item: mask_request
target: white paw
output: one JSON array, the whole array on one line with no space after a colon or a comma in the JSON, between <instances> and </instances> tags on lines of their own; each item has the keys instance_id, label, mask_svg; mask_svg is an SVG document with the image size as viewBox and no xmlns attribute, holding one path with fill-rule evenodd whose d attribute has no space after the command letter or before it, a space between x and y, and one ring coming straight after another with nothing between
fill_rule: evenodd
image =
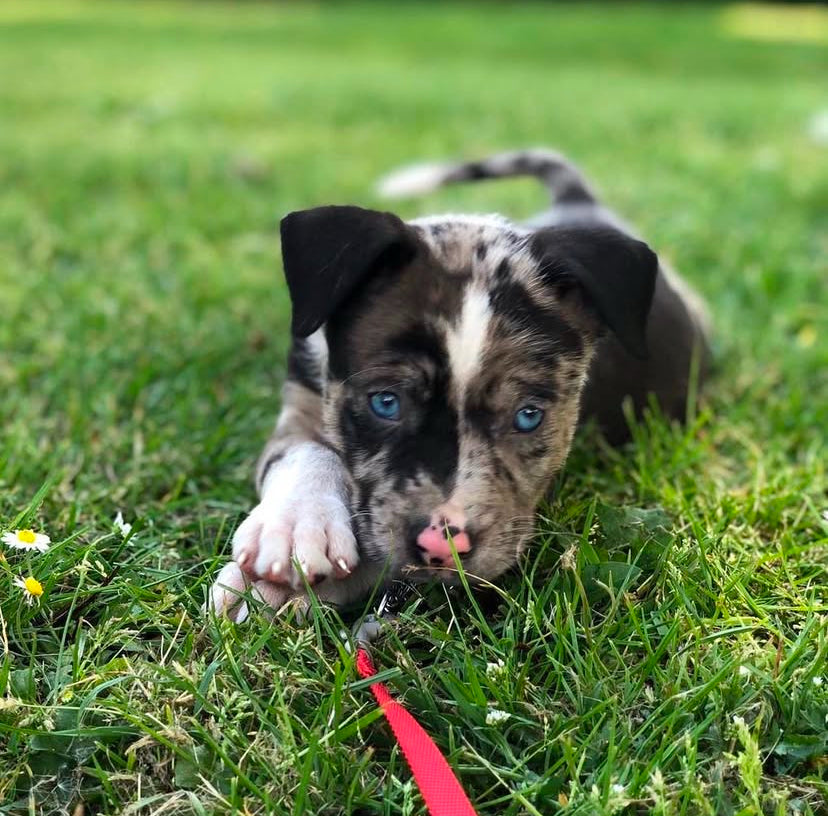
<instances>
[{"instance_id":1,"label":"white paw","mask_svg":"<svg viewBox=\"0 0 828 816\"><path fill-rule=\"evenodd\" d=\"M249 616L248 603L244 596L248 594L255 599L278 611L288 603L293 595L291 590L262 580L251 582L235 562L229 562L220 571L211 589L207 605L208 609L218 615L223 615L240 624Z\"/></svg>"},{"instance_id":2,"label":"white paw","mask_svg":"<svg viewBox=\"0 0 828 816\"><path fill-rule=\"evenodd\" d=\"M356 541L352 531L349 510L338 493L314 490L313 479L306 484L284 493L275 486L269 489L262 499L236 531L233 542L233 557L243 572L252 577L300 590L307 583L313 585L328 576L343 578L351 574L359 561Z\"/></svg>"}]
</instances>

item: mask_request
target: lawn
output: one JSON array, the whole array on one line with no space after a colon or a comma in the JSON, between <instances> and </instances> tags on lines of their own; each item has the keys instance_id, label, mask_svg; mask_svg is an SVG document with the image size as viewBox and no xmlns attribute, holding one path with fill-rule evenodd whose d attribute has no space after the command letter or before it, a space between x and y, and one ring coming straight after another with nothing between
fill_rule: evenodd
<instances>
[{"instance_id":1,"label":"lawn","mask_svg":"<svg viewBox=\"0 0 828 816\"><path fill-rule=\"evenodd\" d=\"M708 297L716 325L717 372L685 429L653 416L635 428L635 443L614 451L588 433L579 439L525 562L486 598L433 588L408 607L377 643L376 658L391 686L438 740L481 814L816 814L828 808L828 485L824 466L828 415L828 147L813 134L813 117L828 107L825 17L816 12L802 39L771 22L760 39L740 36L753 11L712 5L408 5L34 2L7 0L0 11L0 533L28 526L52 536L52 548L37 557L3 546L0 566L0 813L418 814L423 807L403 760L338 635L359 614L320 610L309 623L255 614L243 627L200 612L212 576L228 556L232 533L253 503L252 466L276 413L290 313L280 266L278 219L291 209L333 202L379 206L372 181L399 163L548 144L574 157L601 190ZM526 217L546 203L542 188L529 180L459 187L398 208L405 217L428 211L494 211ZM14 579L31 575L44 585L39 603L29 606ZM119 509L133 528L125 539L112 522Z\"/></svg>"}]
</instances>

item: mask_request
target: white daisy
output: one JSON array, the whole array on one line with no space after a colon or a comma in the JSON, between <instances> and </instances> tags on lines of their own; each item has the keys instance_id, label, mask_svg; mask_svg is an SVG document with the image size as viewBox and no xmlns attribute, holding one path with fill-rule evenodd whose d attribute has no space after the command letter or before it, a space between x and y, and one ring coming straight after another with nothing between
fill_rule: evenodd
<instances>
[{"instance_id":1,"label":"white daisy","mask_svg":"<svg viewBox=\"0 0 828 816\"><path fill-rule=\"evenodd\" d=\"M44 534L35 532L30 529L21 529L3 534L2 539L3 543L13 548L29 551L36 550L40 552L45 552L49 547L51 541L50 537Z\"/></svg>"},{"instance_id":2,"label":"white daisy","mask_svg":"<svg viewBox=\"0 0 828 816\"><path fill-rule=\"evenodd\" d=\"M43 586L38 580L30 576L26 578L14 578L14 584L23 590L27 604L31 605L43 595Z\"/></svg>"},{"instance_id":3,"label":"white daisy","mask_svg":"<svg viewBox=\"0 0 828 816\"><path fill-rule=\"evenodd\" d=\"M132 527L131 523L125 523L122 512L119 510L113 522L113 524L119 531L122 537L127 537L131 531Z\"/></svg>"}]
</instances>

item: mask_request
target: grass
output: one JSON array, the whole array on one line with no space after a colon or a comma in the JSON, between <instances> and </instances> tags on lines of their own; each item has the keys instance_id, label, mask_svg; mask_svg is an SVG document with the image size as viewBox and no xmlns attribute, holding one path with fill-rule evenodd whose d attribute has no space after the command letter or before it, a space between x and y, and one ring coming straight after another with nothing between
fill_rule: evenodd
<instances>
[{"instance_id":1,"label":"grass","mask_svg":"<svg viewBox=\"0 0 828 816\"><path fill-rule=\"evenodd\" d=\"M253 501L251 466L275 416L288 324L288 305L280 270L277 218L290 209L329 201L376 205L371 180L400 162L546 144L572 155L620 210L707 295L717 326L718 373L684 430L650 416L626 448L611 451L589 434L580 438L525 563L489 598L431 589L379 641L376 656L390 684L439 742L481 814L816 814L828 808L828 530L824 441L828 420L828 310L826 306L826 149L808 136L808 122L825 104L826 50L819 42L756 41L727 35L721 6L389 5L8 2L0 9L0 531L27 525L50 533L54 546L36 559L5 548L0 580L0 813L52 813L82 805L87 813L415 814L423 809L404 763L337 633L352 622L322 611L309 623L258 616L242 628L199 612L212 576L228 555L231 533ZM399 208L406 217L427 210L502 211L522 218L545 203L542 189L519 181L458 188ZM30 572L45 585L41 604L27 607L12 579ZM135 525L127 541L111 525L118 509ZM487 725L492 707L511 716Z\"/></svg>"}]
</instances>

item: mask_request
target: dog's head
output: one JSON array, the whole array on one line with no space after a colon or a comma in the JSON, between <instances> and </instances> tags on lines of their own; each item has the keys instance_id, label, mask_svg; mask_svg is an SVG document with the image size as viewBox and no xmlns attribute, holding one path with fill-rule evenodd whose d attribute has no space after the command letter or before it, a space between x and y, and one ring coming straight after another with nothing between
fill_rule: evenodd
<instances>
[{"instance_id":1,"label":"dog's head","mask_svg":"<svg viewBox=\"0 0 828 816\"><path fill-rule=\"evenodd\" d=\"M609 330L635 355L645 354L645 330L658 263L648 246L607 227L558 227L529 232L496 217L440 217L405 223L392 214L347 207L324 207L290 214L282 222L283 259L293 305L293 334L310 348L327 349L321 372L326 435L343 456L353 480L353 513L364 559L389 559L394 573L411 565L417 573L453 580L457 555L469 575L490 580L514 564L533 529L533 509L566 459L578 418L579 402L595 344Z\"/></svg>"}]
</instances>

